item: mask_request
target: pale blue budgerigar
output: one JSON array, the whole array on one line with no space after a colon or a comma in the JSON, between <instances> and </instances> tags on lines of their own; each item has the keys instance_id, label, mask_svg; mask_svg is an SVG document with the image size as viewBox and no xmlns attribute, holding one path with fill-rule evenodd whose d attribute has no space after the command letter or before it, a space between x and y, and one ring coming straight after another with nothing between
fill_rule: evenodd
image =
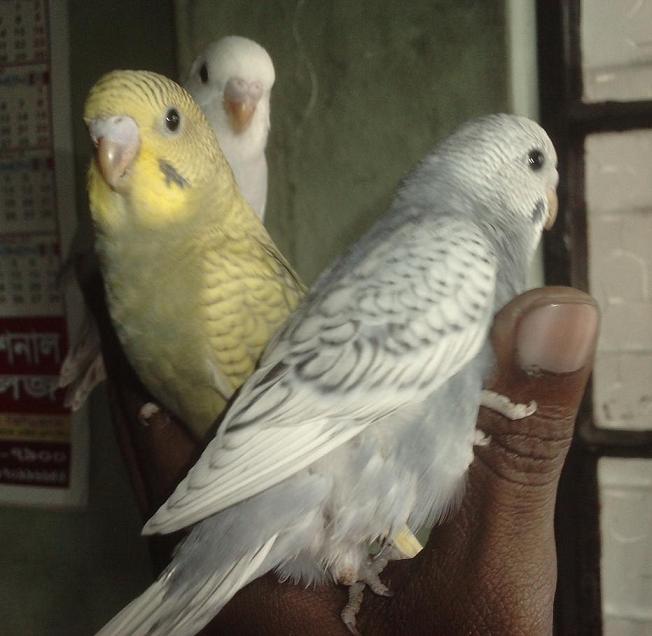
<instances>
[{"instance_id":1,"label":"pale blue budgerigar","mask_svg":"<svg viewBox=\"0 0 652 636\"><path fill-rule=\"evenodd\" d=\"M244 585L274 568L281 578L308 584L329 581L349 585L357 597L366 582L377 593L388 591L378 579L379 561L369 558L369 545L376 540L390 544L405 523L413 530L450 512L458 502L475 444L483 438L476 430L476 418L481 402L515 419L531 414L537 405L512 404L507 397L481 390L494 359L488 335L495 312L525 288L527 268L544 228L553 224L556 212L556 153L545 131L531 120L511 115L490 115L468 122L439 144L402 183L387 215L326 271L268 348L257 371L247 380L214 438L177 489L145 526L144 534L169 533L195 524L162 575L103 629L101 634L196 634ZM348 628L355 630L355 608L349 604L342 613Z\"/></svg>"},{"instance_id":2,"label":"pale blue budgerigar","mask_svg":"<svg viewBox=\"0 0 652 636\"><path fill-rule=\"evenodd\" d=\"M262 46L250 39L239 36L227 36L211 43L195 58L188 72L184 85L202 109L232 170L241 193L262 221L264 220L268 186L268 168L265 152L270 126L270 97L275 78L275 70L270 56ZM66 404L74 411L81 408L91 391L106 378L98 328L90 314L86 312L82 328L73 346L66 356L60 371L60 386L67 387ZM149 406L146 412L158 410Z\"/></svg>"}]
</instances>

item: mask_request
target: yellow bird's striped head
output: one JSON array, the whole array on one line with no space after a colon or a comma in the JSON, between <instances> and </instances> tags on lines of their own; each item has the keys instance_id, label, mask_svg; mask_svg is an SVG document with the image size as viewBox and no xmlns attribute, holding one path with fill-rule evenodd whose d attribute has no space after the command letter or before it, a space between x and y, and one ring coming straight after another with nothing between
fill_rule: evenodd
<instances>
[{"instance_id":1,"label":"yellow bird's striped head","mask_svg":"<svg viewBox=\"0 0 652 636\"><path fill-rule=\"evenodd\" d=\"M238 199L232 173L219 147L213 131L200 109L185 90L170 79L152 72L120 70L105 74L91 90L85 103L84 118L95 147L95 154L89 170L89 196L94 220L101 231L110 231L126 224L153 229L192 221L191 216L208 212L202 202ZM224 206L210 205L215 214Z\"/></svg>"}]
</instances>

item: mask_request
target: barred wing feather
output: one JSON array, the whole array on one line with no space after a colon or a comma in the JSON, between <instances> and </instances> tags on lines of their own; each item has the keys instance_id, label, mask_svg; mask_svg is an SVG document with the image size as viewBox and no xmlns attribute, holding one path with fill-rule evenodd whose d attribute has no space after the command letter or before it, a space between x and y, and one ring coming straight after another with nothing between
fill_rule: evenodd
<instances>
[{"instance_id":1,"label":"barred wing feather","mask_svg":"<svg viewBox=\"0 0 652 636\"><path fill-rule=\"evenodd\" d=\"M475 357L486 339L492 315L496 270L494 253L478 228L470 223L450 218L440 218L428 223L404 224L382 240L353 250L321 281L278 336L228 412L220 431L182 482L145 527L144 533L166 533L182 528L273 486L340 446L367 427L408 404L423 400Z\"/></svg>"}]
</instances>

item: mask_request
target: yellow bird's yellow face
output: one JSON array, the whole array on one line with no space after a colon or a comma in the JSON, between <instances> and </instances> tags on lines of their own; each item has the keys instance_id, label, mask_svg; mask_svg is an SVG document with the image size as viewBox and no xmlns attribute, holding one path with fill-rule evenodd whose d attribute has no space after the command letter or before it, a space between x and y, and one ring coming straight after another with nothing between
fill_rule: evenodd
<instances>
[{"instance_id":1,"label":"yellow bird's yellow face","mask_svg":"<svg viewBox=\"0 0 652 636\"><path fill-rule=\"evenodd\" d=\"M199 108L188 93L176 83L156 73L141 71L114 71L102 77L91 90L85 104L84 119L95 147L95 155L89 170L89 195L94 221L104 230L110 231L128 219L145 227L154 228L188 220L190 215L200 213L198 202L207 188L212 192L229 196L234 188L232 173L219 147L213 131Z\"/></svg>"}]
</instances>

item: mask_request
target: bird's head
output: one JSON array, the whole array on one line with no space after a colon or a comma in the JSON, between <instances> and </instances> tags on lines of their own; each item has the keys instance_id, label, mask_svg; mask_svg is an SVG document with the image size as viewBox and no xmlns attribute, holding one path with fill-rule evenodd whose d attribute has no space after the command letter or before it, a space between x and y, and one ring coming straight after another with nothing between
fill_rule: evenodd
<instances>
[{"instance_id":1,"label":"bird's head","mask_svg":"<svg viewBox=\"0 0 652 636\"><path fill-rule=\"evenodd\" d=\"M546 132L535 122L524 117L505 114L495 114L477 118L464 124L438 145L416 170L403 192L403 198L417 185L431 198L438 197L437 208L441 210L451 203L458 209L474 216L475 220L502 242L518 239L529 258L540 239L542 230L551 228L556 218L558 205L556 190L558 182L557 157L554 146Z\"/></svg>"},{"instance_id":2,"label":"bird's head","mask_svg":"<svg viewBox=\"0 0 652 636\"><path fill-rule=\"evenodd\" d=\"M217 181L232 189L233 178L206 118L188 93L176 83L161 75L151 72L120 70L106 74L92 88L86 101L83 115L96 151L89 172L89 193L95 220L101 225L117 220L116 215L124 213L125 205L115 205L128 201L128 207L143 225L154 227L185 218L194 207L188 204L198 192Z\"/></svg>"},{"instance_id":3,"label":"bird's head","mask_svg":"<svg viewBox=\"0 0 652 636\"><path fill-rule=\"evenodd\" d=\"M211 44L193 61L185 86L209 116L222 124L224 130L237 137L251 129L253 122L258 122L260 129L266 133L269 128L269 101L271 90L275 80L275 72L271 58L264 48L252 40L238 36L227 36Z\"/></svg>"}]
</instances>

